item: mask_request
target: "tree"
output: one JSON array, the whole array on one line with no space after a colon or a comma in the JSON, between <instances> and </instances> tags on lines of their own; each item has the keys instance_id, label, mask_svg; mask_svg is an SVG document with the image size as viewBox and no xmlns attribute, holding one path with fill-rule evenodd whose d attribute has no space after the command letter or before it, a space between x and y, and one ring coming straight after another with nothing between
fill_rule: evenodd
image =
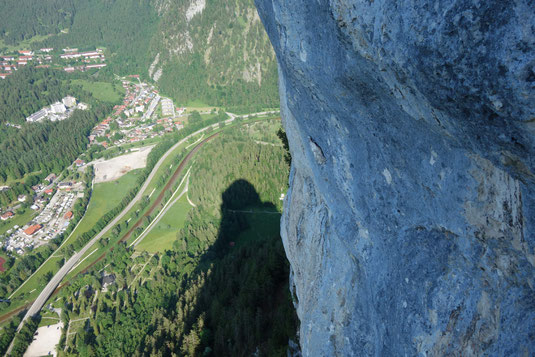
<instances>
[{"instance_id":1,"label":"tree","mask_svg":"<svg viewBox=\"0 0 535 357\"><path fill-rule=\"evenodd\" d=\"M190 115L188 118L188 123L192 124L196 124L201 122L202 120L202 118L199 112L195 110L190 114Z\"/></svg>"}]
</instances>

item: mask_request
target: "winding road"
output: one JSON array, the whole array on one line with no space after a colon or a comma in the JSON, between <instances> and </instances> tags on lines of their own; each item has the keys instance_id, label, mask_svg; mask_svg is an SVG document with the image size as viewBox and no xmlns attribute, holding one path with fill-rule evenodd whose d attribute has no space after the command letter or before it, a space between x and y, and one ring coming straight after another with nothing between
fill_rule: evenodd
<instances>
[{"instance_id":1,"label":"winding road","mask_svg":"<svg viewBox=\"0 0 535 357\"><path fill-rule=\"evenodd\" d=\"M196 131L182 139L170 148L159 160L156 164L140 189L136 195L128 205L103 229L84 246L80 251L75 253L60 269L52 278L34 301L21 321L17 329L17 334L21 330L26 320L31 317L39 313L41 309L63 279L69 272L79 261L88 250L123 218L143 197L147 188L156 174L158 170L166 159L175 149L194 136L212 128L213 124ZM253 116L271 114L275 114L279 111L267 111L240 116L245 119ZM15 339L13 339L7 351L8 356L11 352ZM231 113L227 113L232 121L238 116ZM198 150L198 145L192 151ZM188 190L187 189L181 195Z\"/></svg>"},{"instance_id":2,"label":"winding road","mask_svg":"<svg viewBox=\"0 0 535 357\"><path fill-rule=\"evenodd\" d=\"M33 303L17 328L18 333L28 318L37 314L46 302L49 297L54 291L61 281L91 247L121 220L142 198L147 188L156 174L158 170L169 155L178 147L192 137L209 129L212 126L210 125L195 132L185 137L170 148L160 159L156 164L135 197L131 201L110 223L93 238L78 252L73 255L60 269L52 278Z\"/></svg>"},{"instance_id":3,"label":"winding road","mask_svg":"<svg viewBox=\"0 0 535 357\"><path fill-rule=\"evenodd\" d=\"M140 189L136 195L128 205L102 230L83 247L80 251L75 253L60 269L51 279L28 310L18 327L16 332L19 332L26 320L38 313L59 284L68 273L77 263L88 250L123 218L142 198L147 188L156 174L158 170L169 155L178 147L192 137L205 131L213 127L209 125L190 134L173 145L159 160L156 164ZM274 114L278 111L271 111L267 112L262 112L241 116L247 118L258 115ZM233 119L238 116L231 113L226 113ZM11 351L12 346L11 344L8 353Z\"/></svg>"}]
</instances>

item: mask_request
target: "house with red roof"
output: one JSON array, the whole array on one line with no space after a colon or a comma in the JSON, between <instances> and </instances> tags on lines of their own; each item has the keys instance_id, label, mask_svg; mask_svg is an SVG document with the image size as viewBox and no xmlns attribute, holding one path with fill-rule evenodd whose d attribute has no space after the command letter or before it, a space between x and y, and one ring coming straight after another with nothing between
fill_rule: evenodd
<instances>
[{"instance_id":1,"label":"house with red roof","mask_svg":"<svg viewBox=\"0 0 535 357\"><path fill-rule=\"evenodd\" d=\"M12 218L15 216L13 212L9 211L5 213L1 216L0 215L0 219L4 221Z\"/></svg>"},{"instance_id":2,"label":"house with red roof","mask_svg":"<svg viewBox=\"0 0 535 357\"><path fill-rule=\"evenodd\" d=\"M36 224L27 228L24 232L27 236L31 236L41 229L43 226L40 224Z\"/></svg>"}]
</instances>

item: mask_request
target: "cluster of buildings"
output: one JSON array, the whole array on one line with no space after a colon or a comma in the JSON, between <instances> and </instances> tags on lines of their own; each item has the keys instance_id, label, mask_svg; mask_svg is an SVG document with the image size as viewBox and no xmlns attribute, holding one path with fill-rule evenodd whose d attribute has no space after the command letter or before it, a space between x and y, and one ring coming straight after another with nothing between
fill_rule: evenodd
<instances>
[{"instance_id":1,"label":"cluster of buildings","mask_svg":"<svg viewBox=\"0 0 535 357\"><path fill-rule=\"evenodd\" d=\"M161 97L155 87L139 81L139 77L135 76L129 76L137 79L138 83L126 80L122 82L123 87L126 93L122 104L114 107L114 111L112 115L94 127L89 138L91 144L98 144L107 147L111 141L115 133L110 130L110 122L116 122L119 128L117 132L122 134L120 139L112 141L114 145L118 145L135 142L163 135L166 132L183 129L183 122L180 118L184 112L186 108L175 108L172 99ZM154 131L154 128L157 124L163 126L163 130ZM107 140L97 139L104 136ZM161 105L161 116L159 111Z\"/></svg>"},{"instance_id":2,"label":"cluster of buildings","mask_svg":"<svg viewBox=\"0 0 535 357\"><path fill-rule=\"evenodd\" d=\"M87 60L96 59L105 60L105 57L102 50L98 49L94 51L82 52L77 52L77 49L64 49L62 50L66 53L60 55L60 58L65 60L72 59L82 59L82 58L87 61Z\"/></svg>"},{"instance_id":3,"label":"cluster of buildings","mask_svg":"<svg viewBox=\"0 0 535 357\"><path fill-rule=\"evenodd\" d=\"M167 117L175 117L175 110L174 105L172 100L168 98L164 98L163 100L162 98L161 104L162 116Z\"/></svg>"},{"instance_id":4,"label":"cluster of buildings","mask_svg":"<svg viewBox=\"0 0 535 357\"><path fill-rule=\"evenodd\" d=\"M92 69L97 69L102 68L107 66L105 63L101 63L99 64L84 65L78 66L72 66L64 67L64 71L70 73L77 71L85 72L86 71Z\"/></svg>"},{"instance_id":5,"label":"cluster of buildings","mask_svg":"<svg viewBox=\"0 0 535 357\"><path fill-rule=\"evenodd\" d=\"M16 226L6 232L5 237L1 237L0 247L9 252L14 252L20 255L31 249L47 243L49 240L53 239L66 230L73 215L72 211L77 198L83 197L83 183L73 183L68 181L58 183L56 192L37 217L22 227ZM40 211L42 203L44 205L47 201L46 195L51 195L55 190L50 186L39 185L35 187L36 193L36 197L31 208ZM55 178L53 174L52 183Z\"/></svg>"},{"instance_id":6,"label":"cluster of buildings","mask_svg":"<svg viewBox=\"0 0 535 357\"><path fill-rule=\"evenodd\" d=\"M0 55L0 78L4 79L15 71L22 66L24 66L31 62L34 62L39 65L44 65L47 63L52 63L53 57L49 54L54 48L43 48L38 51L25 50L21 50L16 53Z\"/></svg>"},{"instance_id":7,"label":"cluster of buildings","mask_svg":"<svg viewBox=\"0 0 535 357\"><path fill-rule=\"evenodd\" d=\"M102 49L98 48L93 51L79 52L77 48L65 48L61 54L54 53L54 48L42 48L36 51L28 50L22 50L15 53L0 55L0 78L4 79L19 68L33 62L39 67L48 67L55 64L60 68L67 72L82 71L86 71L92 69L106 67L106 59Z\"/></svg>"},{"instance_id":8,"label":"cluster of buildings","mask_svg":"<svg viewBox=\"0 0 535 357\"><path fill-rule=\"evenodd\" d=\"M64 53L59 56L61 60L66 61L71 65L63 67L65 72L71 73L77 71L82 71L82 72L93 69L99 69L107 66L105 62L106 59L102 49L97 48L96 50L92 51L83 52L79 52L77 48L67 48L62 50Z\"/></svg>"},{"instance_id":9,"label":"cluster of buildings","mask_svg":"<svg viewBox=\"0 0 535 357\"><path fill-rule=\"evenodd\" d=\"M60 103L59 101L32 114L28 117L26 119L27 122L38 122L47 119L53 121L64 120L71 116L75 109L85 110L88 109L87 104L81 102L77 104L76 98L71 96L65 96Z\"/></svg>"}]
</instances>

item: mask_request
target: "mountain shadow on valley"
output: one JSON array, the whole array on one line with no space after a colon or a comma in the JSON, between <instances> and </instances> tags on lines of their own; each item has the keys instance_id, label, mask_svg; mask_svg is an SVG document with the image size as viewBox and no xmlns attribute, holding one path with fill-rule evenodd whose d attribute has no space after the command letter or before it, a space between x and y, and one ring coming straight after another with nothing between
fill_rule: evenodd
<instances>
[{"instance_id":1,"label":"mountain shadow on valley","mask_svg":"<svg viewBox=\"0 0 535 357\"><path fill-rule=\"evenodd\" d=\"M202 258L201 262L192 276L201 276L203 281L199 281L196 305L184 319L184 330L182 346L182 353L189 355L216 356L286 356L289 340L294 340L297 329L297 319L288 288L289 264L286 258L279 231L280 214L273 203L262 202L254 186L247 181L241 179L233 182L222 194L221 221L217 238Z\"/></svg>"}]
</instances>

